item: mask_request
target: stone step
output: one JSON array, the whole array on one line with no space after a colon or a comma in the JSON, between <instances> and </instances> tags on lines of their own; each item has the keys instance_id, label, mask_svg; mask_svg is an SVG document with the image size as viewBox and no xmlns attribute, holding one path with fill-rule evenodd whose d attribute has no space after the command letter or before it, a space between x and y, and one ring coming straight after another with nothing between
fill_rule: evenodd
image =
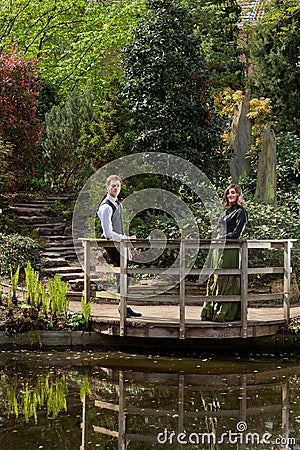
<instances>
[{"instance_id":1,"label":"stone step","mask_svg":"<svg viewBox=\"0 0 300 450\"><path fill-rule=\"evenodd\" d=\"M45 242L50 244L50 246L55 247L68 247L72 246L73 242L73 239L69 236L64 236L50 235L46 237L45 238Z\"/></svg>"},{"instance_id":2,"label":"stone step","mask_svg":"<svg viewBox=\"0 0 300 450\"><path fill-rule=\"evenodd\" d=\"M83 271L82 271L81 267L77 269L71 266L65 267L67 266L64 266L60 267L51 267L49 268L45 267L45 274L49 277L54 277L57 273L63 281L69 281L67 282L74 280L83 281L84 275Z\"/></svg>"},{"instance_id":3,"label":"stone step","mask_svg":"<svg viewBox=\"0 0 300 450\"><path fill-rule=\"evenodd\" d=\"M19 220L22 220L27 223L27 226L31 225L35 225L36 227L41 226L49 225L53 223L62 224L66 224L66 221L63 221L57 222L57 217L44 215L39 215L37 216L19 216Z\"/></svg>"},{"instance_id":4,"label":"stone step","mask_svg":"<svg viewBox=\"0 0 300 450\"><path fill-rule=\"evenodd\" d=\"M54 252L64 252L64 253L73 251L73 252L75 251L75 247L73 246L60 246L62 247L56 246L47 246L45 250L45 251L49 253ZM77 250L81 250L81 247L77 247Z\"/></svg>"},{"instance_id":5,"label":"stone step","mask_svg":"<svg viewBox=\"0 0 300 450\"><path fill-rule=\"evenodd\" d=\"M44 256L41 260L41 263L43 267L49 269L61 267L65 267L67 263L66 259L61 257L59 255L55 258L44 258Z\"/></svg>"},{"instance_id":6,"label":"stone step","mask_svg":"<svg viewBox=\"0 0 300 450\"><path fill-rule=\"evenodd\" d=\"M51 258L53 259L57 257L65 257L63 258L72 257L76 257L77 255L73 247L68 250L66 247L67 250L63 251L64 250L58 251L48 251L48 249L40 253L40 256L46 258Z\"/></svg>"},{"instance_id":7,"label":"stone step","mask_svg":"<svg viewBox=\"0 0 300 450\"><path fill-rule=\"evenodd\" d=\"M67 207L70 203L70 198L67 196L60 196L58 195L27 202L21 201L9 206L9 210L18 216L18 222L22 223L30 229L38 230L39 234L39 239L44 248L40 251L41 263L47 276L53 277L57 272L65 282L74 279L83 280L83 272L77 257L77 252L83 251L82 245L75 242L76 248L75 250L72 236L71 221L65 218L61 209Z\"/></svg>"},{"instance_id":8,"label":"stone step","mask_svg":"<svg viewBox=\"0 0 300 450\"><path fill-rule=\"evenodd\" d=\"M21 216L25 216L27 217L39 215L44 215L40 207L36 208L24 207L18 207L10 205L9 208L9 210L13 211L16 215Z\"/></svg>"},{"instance_id":9,"label":"stone step","mask_svg":"<svg viewBox=\"0 0 300 450\"><path fill-rule=\"evenodd\" d=\"M73 279L78 279L79 277L79 273L74 273L70 271L71 272L65 273L60 273L59 271L55 273L59 273L60 276L62 281L66 281L64 282L71 281ZM84 274L82 271L81 277L83 280Z\"/></svg>"},{"instance_id":10,"label":"stone step","mask_svg":"<svg viewBox=\"0 0 300 450\"><path fill-rule=\"evenodd\" d=\"M14 206L18 208L40 208L44 206L50 205L50 207L53 203L53 202L46 200L37 200L35 201L14 203L13 207Z\"/></svg>"},{"instance_id":11,"label":"stone step","mask_svg":"<svg viewBox=\"0 0 300 450\"><path fill-rule=\"evenodd\" d=\"M70 197L66 196L50 196L45 198L47 199L45 200L52 202L59 201L63 202L68 201L70 201Z\"/></svg>"},{"instance_id":12,"label":"stone step","mask_svg":"<svg viewBox=\"0 0 300 450\"><path fill-rule=\"evenodd\" d=\"M65 223L57 222L44 223L46 222L42 223L29 223L28 222L27 227L31 228L35 228L41 230L39 231L47 230L54 231L52 230L57 230L56 233L60 231L60 232L63 231L66 225Z\"/></svg>"},{"instance_id":13,"label":"stone step","mask_svg":"<svg viewBox=\"0 0 300 450\"><path fill-rule=\"evenodd\" d=\"M58 270L60 274L70 272L79 274L83 273L82 271L82 267L80 266L62 266L58 268L54 267L46 269L48 273L56 273Z\"/></svg>"}]
</instances>

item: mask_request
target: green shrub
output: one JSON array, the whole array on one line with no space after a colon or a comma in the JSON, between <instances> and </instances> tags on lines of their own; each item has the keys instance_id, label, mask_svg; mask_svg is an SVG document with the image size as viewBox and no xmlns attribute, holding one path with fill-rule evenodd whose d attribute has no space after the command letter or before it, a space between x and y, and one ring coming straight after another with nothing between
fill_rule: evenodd
<instances>
[{"instance_id":1,"label":"green shrub","mask_svg":"<svg viewBox=\"0 0 300 450\"><path fill-rule=\"evenodd\" d=\"M20 266L21 268L25 268L29 260L33 266L36 266L38 257L37 252L39 246L37 242L30 238L22 236L18 234L14 234L8 235L0 233L0 275L6 275L10 273L10 268L16 270Z\"/></svg>"},{"instance_id":2,"label":"green shrub","mask_svg":"<svg viewBox=\"0 0 300 450\"><path fill-rule=\"evenodd\" d=\"M293 206L286 204L284 207L280 206L276 207L252 202L248 201L246 206L249 216L249 222L245 231L245 236L249 239L300 239L300 234L299 219L295 201Z\"/></svg>"}]
</instances>

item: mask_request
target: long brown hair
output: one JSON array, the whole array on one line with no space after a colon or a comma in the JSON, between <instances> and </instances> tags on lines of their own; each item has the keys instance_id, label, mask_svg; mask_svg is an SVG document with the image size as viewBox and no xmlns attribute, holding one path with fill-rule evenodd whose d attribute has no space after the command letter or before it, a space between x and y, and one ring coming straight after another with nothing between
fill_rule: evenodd
<instances>
[{"instance_id":1,"label":"long brown hair","mask_svg":"<svg viewBox=\"0 0 300 450\"><path fill-rule=\"evenodd\" d=\"M237 200L237 205L242 206L244 199L243 200L242 190L240 186L236 184L232 184L226 188L223 195L223 204L224 208L228 208L230 204L227 197L228 193L230 189L235 189L235 191L238 195Z\"/></svg>"}]
</instances>

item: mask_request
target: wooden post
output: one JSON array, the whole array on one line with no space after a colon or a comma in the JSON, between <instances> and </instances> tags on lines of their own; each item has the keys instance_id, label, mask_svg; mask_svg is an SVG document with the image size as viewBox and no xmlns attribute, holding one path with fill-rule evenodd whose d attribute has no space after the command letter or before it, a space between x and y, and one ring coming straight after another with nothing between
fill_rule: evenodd
<instances>
[{"instance_id":1,"label":"wooden post","mask_svg":"<svg viewBox=\"0 0 300 450\"><path fill-rule=\"evenodd\" d=\"M125 404L125 396L124 379L124 375L122 370L120 370L119 375L119 389L118 393L119 399L119 407L118 428L118 450L125 450L125 439L126 425Z\"/></svg>"},{"instance_id":2,"label":"wooden post","mask_svg":"<svg viewBox=\"0 0 300 450\"><path fill-rule=\"evenodd\" d=\"M282 385L282 430L281 434L284 439L285 439L286 443L286 445L289 441L289 383L288 381Z\"/></svg>"},{"instance_id":3,"label":"wooden post","mask_svg":"<svg viewBox=\"0 0 300 450\"><path fill-rule=\"evenodd\" d=\"M127 254L128 250L127 243L122 240L120 242L120 336L125 336L125 323L126 319L127 299Z\"/></svg>"},{"instance_id":4,"label":"wooden post","mask_svg":"<svg viewBox=\"0 0 300 450\"><path fill-rule=\"evenodd\" d=\"M83 407L82 412L82 422L81 426L82 430L82 443L80 449L80 450L84 450L88 449L88 411L87 396L85 393L82 400Z\"/></svg>"},{"instance_id":5,"label":"wooden post","mask_svg":"<svg viewBox=\"0 0 300 450\"><path fill-rule=\"evenodd\" d=\"M241 241L241 295L240 293L241 301L241 337L246 339L247 335L247 327L248 295L248 245L247 240Z\"/></svg>"},{"instance_id":6,"label":"wooden post","mask_svg":"<svg viewBox=\"0 0 300 450\"><path fill-rule=\"evenodd\" d=\"M178 389L179 387L178 394L178 433L180 433L184 432L184 399L185 379L185 375L183 374L179 374L179 382Z\"/></svg>"},{"instance_id":7,"label":"wooden post","mask_svg":"<svg viewBox=\"0 0 300 450\"><path fill-rule=\"evenodd\" d=\"M180 301L180 311L179 332L179 338L181 339L185 339L185 243L186 242L182 241L180 247Z\"/></svg>"},{"instance_id":8,"label":"wooden post","mask_svg":"<svg viewBox=\"0 0 300 450\"><path fill-rule=\"evenodd\" d=\"M85 240L83 241L84 251L84 299L85 303L88 303L90 299L90 242L89 240Z\"/></svg>"},{"instance_id":9,"label":"wooden post","mask_svg":"<svg viewBox=\"0 0 300 450\"><path fill-rule=\"evenodd\" d=\"M286 321L290 321L290 281L291 275L290 277L291 269L291 251L293 244L289 239L284 245L284 317Z\"/></svg>"}]
</instances>

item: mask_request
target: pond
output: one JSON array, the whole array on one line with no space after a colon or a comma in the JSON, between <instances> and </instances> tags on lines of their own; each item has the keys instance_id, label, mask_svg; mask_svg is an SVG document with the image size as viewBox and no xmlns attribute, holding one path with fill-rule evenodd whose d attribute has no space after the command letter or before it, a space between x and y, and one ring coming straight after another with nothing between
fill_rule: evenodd
<instances>
[{"instance_id":1,"label":"pond","mask_svg":"<svg viewBox=\"0 0 300 450\"><path fill-rule=\"evenodd\" d=\"M26 450L45 449L49 450L102 449L108 450L175 449L299 449L300 441L300 376L299 357L292 355L239 355L222 356L205 353L184 358L179 357L130 354L115 351L105 352L96 351L42 352L20 350L16 351L2 351L0 361L0 448L8 450Z\"/></svg>"}]
</instances>

